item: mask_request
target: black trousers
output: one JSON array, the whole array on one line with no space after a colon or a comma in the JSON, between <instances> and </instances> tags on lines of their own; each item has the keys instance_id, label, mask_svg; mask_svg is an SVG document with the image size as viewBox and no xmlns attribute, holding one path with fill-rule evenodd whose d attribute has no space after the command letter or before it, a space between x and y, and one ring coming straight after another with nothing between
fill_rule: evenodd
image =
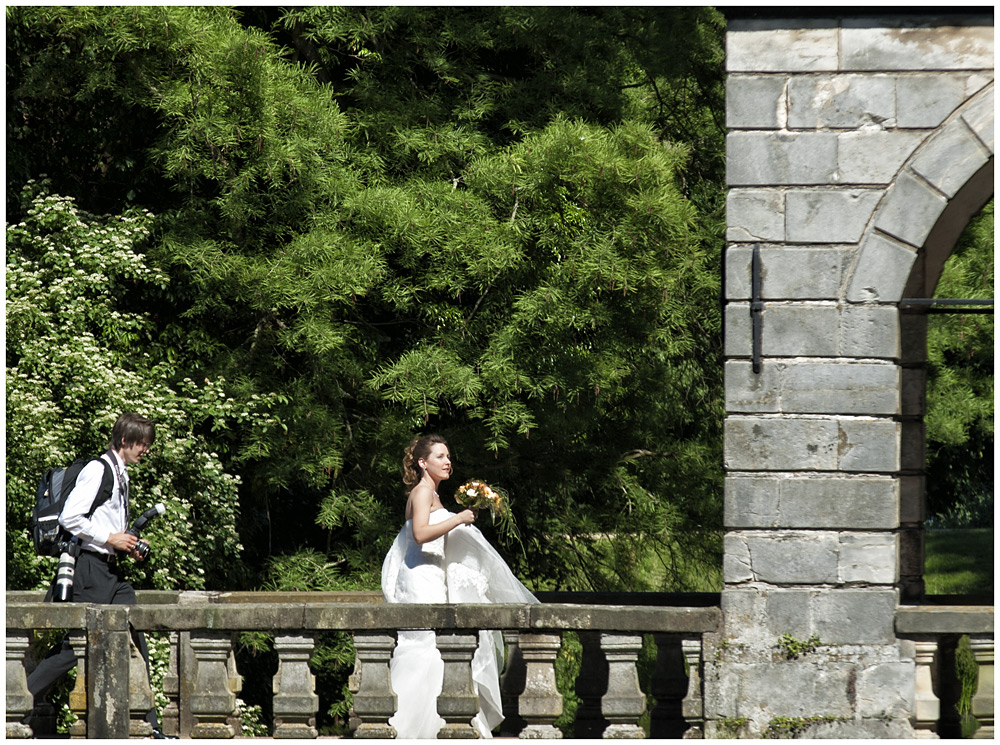
<instances>
[{"instance_id":1,"label":"black trousers","mask_svg":"<svg viewBox=\"0 0 1000 745\"><path fill-rule=\"evenodd\" d=\"M137 603L134 589L122 579L116 567L103 560L99 555L84 551L77 558L74 577L73 602L128 605ZM64 675L76 665L76 657L68 636L52 648L28 677L27 684L36 704L42 702L47 691ZM144 660L149 675L148 649L143 632L131 628L131 635ZM147 713L146 721L159 730L159 722L154 708ZM52 591L51 586L45 600L50 601Z\"/></svg>"}]
</instances>

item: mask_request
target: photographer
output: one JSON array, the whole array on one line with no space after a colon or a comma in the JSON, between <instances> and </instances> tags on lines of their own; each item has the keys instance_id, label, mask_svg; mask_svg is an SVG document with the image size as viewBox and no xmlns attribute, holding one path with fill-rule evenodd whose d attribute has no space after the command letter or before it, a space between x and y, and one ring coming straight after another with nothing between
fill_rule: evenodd
<instances>
[{"instance_id":1,"label":"photographer","mask_svg":"<svg viewBox=\"0 0 1000 745\"><path fill-rule=\"evenodd\" d=\"M147 453L155 438L155 424L138 414L127 413L118 418L113 428L109 450L100 457L109 464L114 474L114 485L110 497L90 512L101 487L106 467L96 460L87 464L81 472L58 520L80 546L73 578L73 602L108 604L136 604L135 590L122 578L118 553L142 561L143 547L137 549L138 537L127 532L129 521L129 494L128 465L139 463ZM37 705L55 682L76 665L76 659L68 637L53 648L28 677L28 687ZM143 633L132 629L132 637L149 670L148 650ZM172 739L163 734L154 708L146 716L156 739ZM46 602L52 598L54 583L46 597Z\"/></svg>"}]
</instances>

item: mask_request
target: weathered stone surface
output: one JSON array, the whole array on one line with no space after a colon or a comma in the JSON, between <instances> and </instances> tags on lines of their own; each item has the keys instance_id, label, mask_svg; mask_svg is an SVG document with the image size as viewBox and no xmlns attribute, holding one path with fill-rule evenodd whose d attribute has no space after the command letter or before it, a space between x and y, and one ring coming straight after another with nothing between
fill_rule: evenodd
<instances>
[{"instance_id":1,"label":"weathered stone surface","mask_svg":"<svg viewBox=\"0 0 1000 745\"><path fill-rule=\"evenodd\" d=\"M896 359L899 355L899 336L897 320L897 309L893 306L841 306L828 301L820 301L809 303L785 301L765 301L762 316L763 353L767 357L844 357ZM749 303L729 303L726 309L726 344L727 356L745 356L751 354L750 333L751 326Z\"/></svg>"},{"instance_id":2,"label":"weathered stone surface","mask_svg":"<svg viewBox=\"0 0 1000 745\"><path fill-rule=\"evenodd\" d=\"M991 155L973 133L960 120L948 126L936 136L932 138L914 159L910 166L913 170L950 198L954 196L971 177L985 165Z\"/></svg>"},{"instance_id":3,"label":"weathered stone surface","mask_svg":"<svg viewBox=\"0 0 1000 745\"><path fill-rule=\"evenodd\" d=\"M897 552L896 537L891 533L875 533L871 532L857 533L844 532L839 535L839 564L840 582L848 583L893 584L897 578Z\"/></svg>"},{"instance_id":4,"label":"weathered stone surface","mask_svg":"<svg viewBox=\"0 0 1000 745\"><path fill-rule=\"evenodd\" d=\"M872 361L861 363L839 363L811 362L788 363L783 372L781 383L781 410L790 413L890 414L897 414L899 409L898 398L899 373L896 365Z\"/></svg>"},{"instance_id":5,"label":"weathered stone surface","mask_svg":"<svg viewBox=\"0 0 1000 745\"><path fill-rule=\"evenodd\" d=\"M765 300L834 300L839 298L845 271L852 258L854 250L851 246L825 246L794 245L790 246L762 246L759 251L761 266L761 295ZM737 244L728 246L726 252L726 295L728 299L749 299L751 295L751 276L752 246Z\"/></svg>"},{"instance_id":6,"label":"weathered stone surface","mask_svg":"<svg viewBox=\"0 0 1000 745\"><path fill-rule=\"evenodd\" d=\"M877 528L892 529L898 526L898 484L895 479L883 476L833 476L782 474L771 476L755 474L729 474L725 481L725 523L728 528Z\"/></svg>"},{"instance_id":7,"label":"weathered stone surface","mask_svg":"<svg viewBox=\"0 0 1000 745\"><path fill-rule=\"evenodd\" d=\"M782 28L774 22L734 20L730 23L726 38L726 68L730 72L834 71L838 66L838 29L828 21L802 20L800 28Z\"/></svg>"},{"instance_id":8,"label":"weathered stone surface","mask_svg":"<svg viewBox=\"0 0 1000 745\"><path fill-rule=\"evenodd\" d=\"M891 420L806 417L759 417L729 416L725 422L724 453L726 467L731 470L769 470L784 471L807 470L861 472L893 472L899 469L899 424Z\"/></svg>"},{"instance_id":9,"label":"weathered stone surface","mask_svg":"<svg viewBox=\"0 0 1000 745\"><path fill-rule=\"evenodd\" d=\"M881 192L868 189L839 188L835 189L791 190L786 194L786 240L795 243L855 243L859 241L881 197Z\"/></svg>"},{"instance_id":10,"label":"weathered stone surface","mask_svg":"<svg viewBox=\"0 0 1000 745\"><path fill-rule=\"evenodd\" d=\"M915 681L915 666L912 660L902 660L873 665L859 669L856 689L857 715L867 718L887 717L905 719L913 709Z\"/></svg>"},{"instance_id":11,"label":"weathered stone surface","mask_svg":"<svg viewBox=\"0 0 1000 745\"><path fill-rule=\"evenodd\" d=\"M784 95L786 80L784 76L768 75L735 75L728 78L726 84L726 124L729 129L777 129L782 125L784 118Z\"/></svg>"},{"instance_id":12,"label":"weathered stone surface","mask_svg":"<svg viewBox=\"0 0 1000 745\"><path fill-rule=\"evenodd\" d=\"M853 363L795 359L775 361L763 366L760 374L753 373L752 363L745 360L730 360L725 365L725 390L727 411L747 413L782 413L898 414L900 370L895 364L874 361Z\"/></svg>"},{"instance_id":13,"label":"weathered stone surface","mask_svg":"<svg viewBox=\"0 0 1000 745\"><path fill-rule=\"evenodd\" d=\"M824 185L837 183L837 134L822 132L792 133L744 132L736 131L727 135L727 184L735 186L790 185Z\"/></svg>"},{"instance_id":14,"label":"weathered stone surface","mask_svg":"<svg viewBox=\"0 0 1000 745\"><path fill-rule=\"evenodd\" d=\"M842 317L840 325L840 354L845 357L878 358L894 359L899 357L900 349L898 311L895 306L845 306L842 310Z\"/></svg>"},{"instance_id":15,"label":"weathered stone surface","mask_svg":"<svg viewBox=\"0 0 1000 745\"><path fill-rule=\"evenodd\" d=\"M794 589L782 588L769 590L763 598L766 624L769 637L777 639L786 634L801 640L809 639L813 635L811 607L816 591L811 589Z\"/></svg>"},{"instance_id":16,"label":"weathered stone surface","mask_svg":"<svg viewBox=\"0 0 1000 745\"><path fill-rule=\"evenodd\" d=\"M889 191L876 216L875 227L915 247L921 246L947 204L946 198L928 185L907 172L903 172L899 176L895 184Z\"/></svg>"},{"instance_id":17,"label":"weathered stone surface","mask_svg":"<svg viewBox=\"0 0 1000 745\"><path fill-rule=\"evenodd\" d=\"M817 593L813 603L813 624L817 634L823 643L860 645L871 644L889 644L895 641L893 621L897 600L896 590L889 589L839 589L833 592Z\"/></svg>"},{"instance_id":18,"label":"weathered stone surface","mask_svg":"<svg viewBox=\"0 0 1000 745\"><path fill-rule=\"evenodd\" d=\"M979 75L931 73L899 76L896 83L897 126L904 128L935 128L943 122L973 93L988 82L988 78Z\"/></svg>"},{"instance_id":19,"label":"weathered stone surface","mask_svg":"<svg viewBox=\"0 0 1000 745\"><path fill-rule=\"evenodd\" d=\"M810 739L856 740L876 739L891 740L909 740L915 737L913 730L906 719L887 719L883 716L869 719L849 719L841 721L825 722L817 724L808 729L804 737Z\"/></svg>"},{"instance_id":20,"label":"weathered stone surface","mask_svg":"<svg viewBox=\"0 0 1000 745\"><path fill-rule=\"evenodd\" d=\"M854 129L870 123L882 123L895 117L894 77L882 75L836 75L796 76L788 78L788 128L793 129L816 129L827 128Z\"/></svg>"},{"instance_id":21,"label":"weathered stone surface","mask_svg":"<svg viewBox=\"0 0 1000 745\"><path fill-rule=\"evenodd\" d=\"M975 100L966 105L961 117L989 151L993 153L995 148L994 143L994 114L995 108L993 86L992 83L987 90L977 96Z\"/></svg>"},{"instance_id":22,"label":"weathered stone surface","mask_svg":"<svg viewBox=\"0 0 1000 745\"><path fill-rule=\"evenodd\" d=\"M871 185L884 185L890 183L922 140L922 133L899 130L883 130L877 127L870 127L859 131L840 134L838 140L838 161L840 182L846 184Z\"/></svg>"},{"instance_id":23,"label":"weathered stone surface","mask_svg":"<svg viewBox=\"0 0 1000 745\"><path fill-rule=\"evenodd\" d=\"M731 671L738 679L737 716L758 717L765 711L778 712L787 717L840 716L845 717L851 716L852 702L848 692L854 669L852 664L827 662L820 663L799 660L782 663L768 664L731 665Z\"/></svg>"},{"instance_id":24,"label":"weathered stone surface","mask_svg":"<svg viewBox=\"0 0 1000 745\"><path fill-rule=\"evenodd\" d=\"M889 24L872 24L868 19L844 19L840 38L842 69L883 71L888 70L993 70L993 24L942 27L933 23L926 26L901 22L896 27L884 27ZM984 13L984 19L990 16Z\"/></svg>"},{"instance_id":25,"label":"weathered stone surface","mask_svg":"<svg viewBox=\"0 0 1000 745\"><path fill-rule=\"evenodd\" d=\"M873 302L894 303L901 299L917 254L913 247L907 244L898 242L887 236L873 232L868 234L860 251L857 265L852 273L846 296L850 302Z\"/></svg>"},{"instance_id":26,"label":"weathered stone surface","mask_svg":"<svg viewBox=\"0 0 1000 745\"><path fill-rule=\"evenodd\" d=\"M754 577L748 541L744 534L731 534L725 534L723 545L724 550L723 563L723 581L729 583L751 582Z\"/></svg>"},{"instance_id":27,"label":"weathered stone surface","mask_svg":"<svg viewBox=\"0 0 1000 745\"><path fill-rule=\"evenodd\" d=\"M724 309L724 352L727 357L748 356L752 354L752 326L749 303L728 303Z\"/></svg>"},{"instance_id":28,"label":"weathered stone surface","mask_svg":"<svg viewBox=\"0 0 1000 745\"><path fill-rule=\"evenodd\" d=\"M839 419L838 448L838 469L848 472L894 472L900 468L900 425L892 420L858 419Z\"/></svg>"},{"instance_id":29,"label":"weathered stone surface","mask_svg":"<svg viewBox=\"0 0 1000 745\"><path fill-rule=\"evenodd\" d=\"M130 641L128 627L128 610L126 606L106 605L86 605L85 608L88 620L87 641L88 658L87 673L87 697L89 702L88 737L106 739L127 739L129 735L129 713ZM94 665L96 657L101 661Z\"/></svg>"},{"instance_id":30,"label":"weathered stone surface","mask_svg":"<svg viewBox=\"0 0 1000 745\"><path fill-rule=\"evenodd\" d=\"M765 304L762 316L762 349L765 356L791 357L804 356L834 357L840 355L841 319L841 309L833 303L772 303Z\"/></svg>"},{"instance_id":31,"label":"weathered stone surface","mask_svg":"<svg viewBox=\"0 0 1000 745\"><path fill-rule=\"evenodd\" d=\"M994 633L994 610L992 606L902 606L895 610L895 629L902 635L925 635Z\"/></svg>"},{"instance_id":32,"label":"weathered stone surface","mask_svg":"<svg viewBox=\"0 0 1000 745\"><path fill-rule=\"evenodd\" d=\"M893 528L898 526L898 487L895 479L883 476L837 476L827 477L806 475L802 477L785 479L781 485L782 514L791 527L819 528L854 527L881 528Z\"/></svg>"},{"instance_id":33,"label":"weathered stone surface","mask_svg":"<svg viewBox=\"0 0 1000 745\"><path fill-rule=\"evenodd\" d=\"M784 241L784 193L776 189L735 189L729 192L727 200L727 241Z\"/></svg>"},{"instance_id":34,"label":"weathered stone surface","mask_svg":"<svg viewBox=\"0 0 1000 745\"><path fill-rule=\"evenodd\" d=\"M835 532L801 532L770 531L762 534L749 533L744 536L748 549L753 580L774 584L811 584L834 583L838 582L838 538ZM724 581L733 581L728 576Z\"/></svg>"},{"instance_id":35,"label":"weathered stone surface","mask_svg":"<svg viewBox=\"0 0 1000 745\"><path fill-rule=\"evenodd\" d=\"M837 470L837 441L839 429L834 419L742 417L730 416L725 422L724 445L725 466L731 470Z\"/></svg>"},{"instance_id":36,"label":"weathered stone surface","mask_svg":"<svg viewBox=\"0 0 1000 745\"><path fill-rule=\"evenodd\" d=\"M727 411L745 413L768 413L781 411L781 386L784 369L783 363L775 363L762 366L759 373L754 373L752 363L747 360L728 360L725 366L725 398Z\"/></svg>"}]
</instances>

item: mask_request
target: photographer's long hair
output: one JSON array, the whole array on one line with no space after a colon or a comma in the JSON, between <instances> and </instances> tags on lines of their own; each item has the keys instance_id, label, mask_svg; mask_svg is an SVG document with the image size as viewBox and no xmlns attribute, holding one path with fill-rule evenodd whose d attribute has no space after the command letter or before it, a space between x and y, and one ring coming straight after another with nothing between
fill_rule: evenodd
<instances>
[{"instance_id":1,"label":"photographer's long hair","mask_svg":"<svg viewBox=\"0 0 1000 745\"><path fill-rule=\"evenodd\" d=\"M436 444L440 443L447 446L447 442L442 436L435 434L428 434L413 440L404 452L403 465L403 479L408 494L417 485L422 477L423 472L418 463L419 459L429 457L432 447Z\"/></svg>"}]
</instances>

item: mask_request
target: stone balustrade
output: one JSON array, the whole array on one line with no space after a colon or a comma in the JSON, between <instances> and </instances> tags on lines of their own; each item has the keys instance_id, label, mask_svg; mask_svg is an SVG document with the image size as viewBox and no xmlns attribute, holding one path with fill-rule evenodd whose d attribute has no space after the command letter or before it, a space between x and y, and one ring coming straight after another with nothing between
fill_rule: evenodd
<instances>
[{"instance_id":1,"label":"stone balustrade","mask_svg":"<svg viewBox=\"0 0 1000 745\"><path fill-rule=\"evenodd\" d=\"M441 738L475 738L470 721L477 709L470 670L480 628L503 630L509 655L502 679L505 713L504 734L528 739L562 737L554 723L562 713L562 695L556 688L555 665L563 631L577 631L583 645L583 673L578 677L577 692L585 700L577 714L577 737L634 738L646 736L639 719L646 713L647 695L640 689L637 665L644 634L653 634L659 652L650 692L655 700L649 726L652 737L700 736L702 720L701 655L703 635L717 633L722 619L718 607L544 603L536 605L392 605L369 593L139 593L139 604L131 606L42 604L36 592L7 594L7 737L30 737L31 730L20 722L32 707L27 690L25 658L32 629L64 629L83 635L77 647L81 664L70 705L80 718L71 737L143 737L142 719L151 695L146 677L129 644L128 625L147 632L166 632L171 640L170 669L163 682L169 703L163 714L165 733L195 738L232 738L240 735L235 709L241 680L235 669L233 642L237 631L273 632L279 663L273 682L274 738L315 738L318 700L308 662L316 634L327 631L352 632L356 654L354 705L357 738L383 738L395 736L388 722L396 706L389 678L389 663L398 629L434 629L445 666L443 688L437 708L446 722Z\"/></svg>"},{"instance_id":2,"label":"stone balustrade","mask_svg":"<svg viewBox=\"0 0 1000 745\"><path fill-rule=\"evenodd\" d=\"M501 684L506 719L500 734L530 739L562 737L554 723L563 712L563 697L556 687L555 665L563 632L576 631L583 651L575 692L579 699L573 735L583 738L698 738L710 728L703 696L704 650L720 649L722 615L715 596L543 594L541 605L388 605L375 593L214 593L146 591L134 607L41 603L41 593L7 592L7 738L31 737L33 731L21 721L33 706L25 685L31 630L66 629L75 637L79 673L68 703L78 718L70 737L142 737L149 732L143 717L152 696L139 656L129 641L128 626L169 635L171 667L164 679L164 731L188 738L233 738L241 735L236 703L242 680L235 667L234 640L237 631L272 632L279 665L273 679L273 737L315 739L318 699L308 662L317 634L327 631L352 632L355 649L353 736L361 739L394 737L389 721L396 704L389 677L389 665L397 629L435 628L446 671L438 709L447 724L441 736L458 739L476 736L469 722L475 709L470 667L477 629L501 629L509 653ZM975 738L993 738L993 606L917 605L897 607L894 627L905 657L914 661L912 726L918 737L959 737L960 726L954 707L959 697L954 652L960 637L968 634L979 673L971 710L979 725ZM645 635L652 635L657 651L656 666L647 692L640 689L637 661ZM647 694L655 703L647 713Z\"/></svg>"},{"instance_id":3,"label":"stone balustrade","mask_svg":"<svg viewBox=\"0 0 1000 745\"><path fill-rule=\"evenodd\" d=\"M973 737L977 739L994 739L994 614L992 606L938 605L934 606L906 606L897 608L895 622L897 636L914 645L915 675L915 689L913 727L919 739L955 738L962 736L956 708L962 688L957 683L955 655L959 637L968 634L978 670L978 684L972 699L972 715L980 725Z\"/></svg>"}]
</instances>

